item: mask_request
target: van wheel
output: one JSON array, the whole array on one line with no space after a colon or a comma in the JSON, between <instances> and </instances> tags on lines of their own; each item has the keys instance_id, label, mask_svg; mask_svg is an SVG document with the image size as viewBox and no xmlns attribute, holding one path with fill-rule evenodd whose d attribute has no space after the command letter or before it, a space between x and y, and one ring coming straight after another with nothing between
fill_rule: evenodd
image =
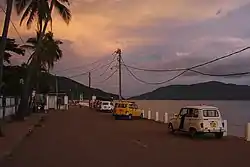
<instances>
[{"instance_id":1,"label":"van wheel","mask_svg":"<svg viewBox=\"0 0 250 167\"><path fill-rule=\"evenodd\" d=\"M132 115L131 113L128 117L129 120L132 120Z\"/></svg>"},{"instance_id":2,"label":"van wheel","mask_svg":"<svg viewBox=\"0 0 250 167\"><path fill-rule=\"evenodd\" d=\"M119 116L115 116L115 120L119 120Z\"/></svg>"},{"instance_id":3,"label":"van wheel","mask_svg":"<svg viewBox=\"0 0 250 167\"><path fill-rule=\"evenodd\" d=\"M169 131L172 133L176 132L175 131L171 122L170 124L169 122L168 127Z\"/></svg>"},{"instance_id":4,"label":"van wheel","mask_svg":"<svg viewBox=\"0 0 250 167\"><path fill-rule=\"evenodd\" d=\"M217 139L221 139L223 136L223 132L217 132L216 134L215 132L215 136Z\"/></svg>"},{"instance_id":5,"label":"van wheel","mask_svg":"<svg viewBox=\"0 0 250 167\"><path fill-rule=\"evenodd\" d=\"M189 133L190 137L193 139L196 135L197 132L196 129L192 128L190 128Z\"/></svg>"}]
</instances>

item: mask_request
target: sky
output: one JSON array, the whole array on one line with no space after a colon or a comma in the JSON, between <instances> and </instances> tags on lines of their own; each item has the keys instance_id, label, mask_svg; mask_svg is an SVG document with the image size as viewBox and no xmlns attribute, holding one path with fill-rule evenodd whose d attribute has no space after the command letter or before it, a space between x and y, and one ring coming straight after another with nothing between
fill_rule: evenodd
<instances>
[{"instance_id":1,"label":"sky","mask_svg":"<svg viewBox=\"0 0 250 167\"><path fill-rule=\"evenodd\" d=\"M250 21L248 22L250 14L250 0L149 0L72 0L70 7L72 14L72 19L69 25L64 23L55 10L53 14L53 31L56 38L61 40L65 43L61 47L64 54L62 59L57 63L51 72L57 75L69 77L83 73L93 68L98 68L91 73L92 79L92 86L113 93L118 93L118 73L116 72L109 80L103 81L113 73L117 68L117 61L112 62L111 68L103 67L107 63L111 62L113 58L112 53L118 48L122 48L122 56L125 64L141 68L158 69L185 68L219 57L250 45ZM125 67L122 67L122 95L126 97L148 92L160 87L175 84L191 84L213 80L230 83L250 85L250 77L246 76L229 78L221 77L213 77L203 76L193 73L189 73L170 82L160 85L150 85L141 83L134 79L127 71ZM215 74L224 74L228 73L250 71L249 51L242 53L206 66L196 69L200 71ZM150 82L160 82L165 81L179 73L177 72L170 72L158 73L130 70L143 81ZM31 29L27 29L25 25L19 26L20 17L13 11L12 20L24 40L35 35L35 23ZM89 83L87 74L71 78L86 85ZM22 44L12 26L10 26L9 33L9 37L16 38L19 43ZM12 58L12 64L17 64L28 58L24 57L20 57L16 56ZM0 11L0 23L2 26L4 15ZM0 0L0 4L4 7L4 0ZM97 59L98 63L93 64Z\"/></svg>"}]
</instances>

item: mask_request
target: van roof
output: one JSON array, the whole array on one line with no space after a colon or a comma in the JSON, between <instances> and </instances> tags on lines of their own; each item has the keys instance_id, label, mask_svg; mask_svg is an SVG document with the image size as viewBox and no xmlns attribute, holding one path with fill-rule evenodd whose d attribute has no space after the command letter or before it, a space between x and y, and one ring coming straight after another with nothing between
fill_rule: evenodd
<instances>
[{"instance_id":1,"label":"van roof","mask_svg":"<svg viewBox=\"0 0 250 167\"><path fill-rule=\"evenodd\" d=\"M189 108L202 109L207 109L218 110L218 108L213 106L201 105L198 105L194 106L187 106L182 108Z\"/></svg>"}]
</instances>

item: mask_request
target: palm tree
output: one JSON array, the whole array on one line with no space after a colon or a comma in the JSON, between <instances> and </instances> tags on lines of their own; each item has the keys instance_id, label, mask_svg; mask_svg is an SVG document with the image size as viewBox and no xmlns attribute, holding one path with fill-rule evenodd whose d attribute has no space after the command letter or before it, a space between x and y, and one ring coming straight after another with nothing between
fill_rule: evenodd
<instances>
[{"instance_id":1,"label":"palm tree","mask_svg":"<svg viewBox=\"0 0 250 167\"><path fill-rule=\"evenodd\" d=\"M24 111L27 111L28 107L28 101L30 85L31 78L38 66L40 66L39 62L41 58L42 57L38 55L41 55L43 51L43 46L42 48L43 40L44 36L49 22L52 22L52 18L51 15L54 8L58 11L59 15L61 15L64 21L65 21L68 25L71 19L71 13L70 11L65 4L69 5L69 1L67 0L15 0L15 4L17 12L20 16L23 12L23 15L21 19L20 24L25 20L23 19L27 19L27 26L31 25L35 17L37 18L37 29L39 33L35 47L35 50L30 58L30 61L28 65L27 75L25 80L24 87L22 92L22 96L20 104L18 111L18 116L20 119L24 119L23 118Z\"/></svg>"},{"instance_id":2,"label":"palm tree","mask_svg":"<svg viewBox=\"0 0 250 167\"><path fill-rule=\"evenodd\" d=\"M41 52L38 56L38 64L39 64L41 69L45 69L47 71L53 68L55 62L61 59L62 57L62 51L60 48L60 46L63 42L59 40L55 40L52 32L47 32L49 33L46 33L42 41L42 46L43 50ZM22 45L21 48L32 50L34 54L39 36L39 32L37 32L37 37L29 38L26 45Z\"/></svg>"},{"instance_id":3,"label":"palm tree","mask_svg":"<svg viewBox=\"0 0 250 167\"><path fill-rule=\"evenodd\" d=\"M38 55L38 64L36 72L37 72L37 80L38 82L39 77L41 72L47 72L52 68L54 67L54 63L61 59L62 57L62 51L60 48L61 43L62 45L62 41L59 40L55 40L52 32L47 32L49 33L46 33L42 41L42 45L43 49L41 53L41 54ZM36 47L38 41L39 33L38 31L37 33L37 37L31 38L28 39L26 45L22 45L21 48L32 50L34 54ZM39 87L39 83L37 82L37 91Z\"/></svg>"}]
</instances>

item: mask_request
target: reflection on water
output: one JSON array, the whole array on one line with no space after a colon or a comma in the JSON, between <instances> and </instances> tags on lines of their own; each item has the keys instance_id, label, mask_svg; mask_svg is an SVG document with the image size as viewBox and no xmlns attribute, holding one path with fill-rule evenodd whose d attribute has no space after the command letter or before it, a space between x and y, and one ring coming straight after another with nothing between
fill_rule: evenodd
<instances>
[{"instance_id":1,"label":"reflection on water","mask_svg":"<svg viewBox=\"0 0 250 167\"><path fill-rule=\"evenodd\" d=\"M180 108L189 105L200 105L202 104L215 106L219 108L222 114L223 119L229 120L228 121L228 134L243 137L245 132L245 127L247 122L250 122L250 101L205 101L173 100L135 100L140 107L146 111L151 108L152 114L153 119L155 115L154 113L157 111L159 112L159 116L162 121L163 119L164 112L166 112L170 114L177 113L179 112Z\"/></svg>"}]
</instances>

